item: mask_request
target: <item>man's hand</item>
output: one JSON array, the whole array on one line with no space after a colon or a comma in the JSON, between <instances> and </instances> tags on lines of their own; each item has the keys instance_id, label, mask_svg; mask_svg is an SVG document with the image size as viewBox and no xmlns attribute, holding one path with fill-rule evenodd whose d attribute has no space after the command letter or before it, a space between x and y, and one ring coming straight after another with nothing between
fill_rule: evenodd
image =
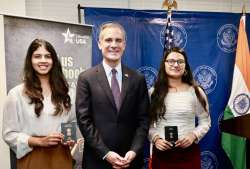
<instances>
[{"instance_id":1,"label":"man's hand","mask_svg":"<svg viewBox=\"0 0 250 169\"><path fill-rule=\"evenodd\" d=\"M126 168L129 167L130 163L133 161L136 156L136 153L133 151L128 151L125 156L124 159L126 161L122 161L124 162L122 168Z\"/></svg>"},{"instance_id":2,"label":"man's hand","mask_svg":"<svg viewBox=\"0 0 250 169\"><path fill-rule=\"evenodd\" d=\"M106 160L111 164L114 169L122 169L122 167L124 162L124 158L122 157L118 154L112 151L108 152L108 153L105 159Z\"/></svg>"}]
</instances>

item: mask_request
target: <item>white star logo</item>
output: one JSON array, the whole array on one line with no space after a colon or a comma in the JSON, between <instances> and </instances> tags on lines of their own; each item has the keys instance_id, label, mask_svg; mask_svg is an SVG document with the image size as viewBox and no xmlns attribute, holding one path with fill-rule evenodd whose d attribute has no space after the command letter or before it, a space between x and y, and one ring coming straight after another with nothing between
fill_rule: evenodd
<instances>
[{"instance_id":1,"label":"white star logo","mask_svg":"<svg viewBox=\"0 0 250 169\"><path fill-rule=\"evenodd\" d=\"M70 32L69 28L68 28L66 33L62 33L62 34L65 38L64 43L70 42L69 43L73 44L73 37L76 35L71 33Z\"/></svg>"}]
</instances>

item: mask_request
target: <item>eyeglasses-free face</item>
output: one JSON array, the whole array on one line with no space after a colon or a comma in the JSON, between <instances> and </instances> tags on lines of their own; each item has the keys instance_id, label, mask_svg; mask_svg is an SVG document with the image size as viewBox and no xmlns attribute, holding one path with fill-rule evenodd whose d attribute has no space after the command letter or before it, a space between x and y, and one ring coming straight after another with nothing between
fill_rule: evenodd
<instances>
[{"instance_id":1,"label":"eyeglasses-free face","mask_svg":"<svg viewBox=\"0 0 250 169\"><path fill-rule=\"evenodd\" d=\"M48 77L49 75L49 73L53 66L53 60L51 54L44 46L39 46L33 53L31 59L32 66L35 71L38 77L39 76Z\"/></svg>"},{"instance_id":2,"label":"eyeglasses-free face","mask_svg":"<svg viewBox=\"0 0 250 169\"><path fill-rule=\"evenodd\" d=\"M118 27L108 27L103 30L102 30L100 38L98 45L100 50L101 50L105 63L111 66L112 65L118 65L121 60L126 45L124 32Z\"/></svg>"}]
</instances>

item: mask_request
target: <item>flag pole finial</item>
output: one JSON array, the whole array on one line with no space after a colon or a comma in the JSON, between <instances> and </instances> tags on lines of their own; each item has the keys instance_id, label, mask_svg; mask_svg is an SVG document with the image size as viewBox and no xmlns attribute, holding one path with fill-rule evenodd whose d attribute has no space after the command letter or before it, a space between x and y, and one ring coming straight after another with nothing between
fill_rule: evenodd
<instances>
[{"instance_id":1,"label":"flag pole finial","mask_svg":"<svg viewBox=\"0 0 250 169\"><path fill-rule=\"evenodd\" d=\"M162 3L162 8L168 9L167 10L168 12L173 10L172 9L172 8L177 9L177 4L176 0L164 0L163 5Z\"/></svg>"},{"instance_id":2,"label":"flag pole finial","mask_svg":"<svg viewBox=\"0 0 250 169\"><path fill-rule=\"evenodd\" d=\"M246 8L245 3L243 3L242 10L242 14L245 15L246 15Z\"/></svg>"}]
</instances>

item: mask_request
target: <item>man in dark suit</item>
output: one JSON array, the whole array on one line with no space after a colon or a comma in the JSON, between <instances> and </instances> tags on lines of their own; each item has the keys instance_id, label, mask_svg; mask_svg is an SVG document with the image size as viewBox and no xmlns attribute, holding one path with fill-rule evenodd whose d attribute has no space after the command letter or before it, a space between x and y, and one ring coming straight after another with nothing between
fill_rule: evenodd
<instances>
[{"instance_id":1,"label":"man in dark suit","mask_svg":"<svg viewBox=\"0 0 250 169\"><path fill-rule=\"evenodd\" d=\"M122 26L117 23L107 23L100 28L100 32L98 46L102 53L103 57L102 63L80 74L78 78L76 97L76 110L78 125L85 139L85 144L83 158L83 169L119 169L123 168L134 169L141 169L143 165L143 144L148 132L149 125L148 114L148 110L149 102L146 84L144 76L136 72L121 64L121 59L126 46L125 37L125 32Z\"/></svg>"}]
</instances>

